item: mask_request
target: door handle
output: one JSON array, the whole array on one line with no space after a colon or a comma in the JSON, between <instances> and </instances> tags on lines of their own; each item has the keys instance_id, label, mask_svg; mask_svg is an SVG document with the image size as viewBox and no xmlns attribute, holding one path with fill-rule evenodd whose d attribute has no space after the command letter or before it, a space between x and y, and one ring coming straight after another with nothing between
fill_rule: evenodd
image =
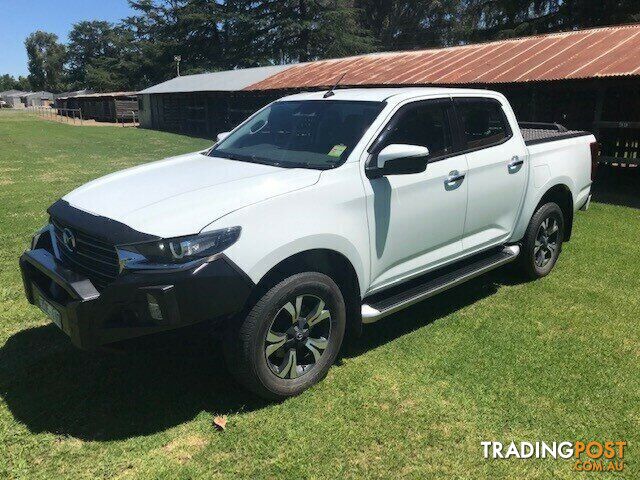
<instances>
[{"instance_id":1,"label":"door handle","mask_svg":"<svg viewBox=\"0 0 640 480\"><path fill-rule=\"evenodd\" d=\"M508 164L508 171L510 174L517 173L520 169L524 162L524 160L520 159L517 155L512 157L510 162Z\"/></svg>"},{"instance_id":2,"label":"door handle","mask_svg":"<svg viewBox=\"0 0 640 480\"><path fill-rule=\"evenodd\" d=\"M465 177L465 174L460 172L456 170L450 171L448 177L444 180L445 188L447 191L455 189L459 187L462 183Z\"/></svg>"}]
</instances>

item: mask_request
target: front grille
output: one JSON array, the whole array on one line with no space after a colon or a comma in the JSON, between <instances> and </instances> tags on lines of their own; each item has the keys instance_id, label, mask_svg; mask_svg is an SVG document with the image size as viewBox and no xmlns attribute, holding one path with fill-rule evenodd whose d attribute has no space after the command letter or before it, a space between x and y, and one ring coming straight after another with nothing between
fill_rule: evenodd
<instances>
[{"instance_id":1,"label":"front grille","mask_svg":"<svg viewBox=\"0 0 640 480\"><path fill-rule=\"evenodd\" d=\"M119 261L115 247L95 237L63 224L57 220L51 219L61 259L64 264L71 270L88 277L99 291L103 289L115 280L119 273ZM63 243L63 232L66 227L74 234L76 242L76 249L71 251Z\"/></svg>"}]
</instances>

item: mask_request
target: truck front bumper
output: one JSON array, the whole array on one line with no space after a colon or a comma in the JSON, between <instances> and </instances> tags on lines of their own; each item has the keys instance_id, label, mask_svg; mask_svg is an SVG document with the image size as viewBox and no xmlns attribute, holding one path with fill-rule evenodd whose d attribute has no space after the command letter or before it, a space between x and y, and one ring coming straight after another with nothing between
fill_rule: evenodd
<instances>
[{"instance_id":1,"label":"truck front bumper","mask_svg":"<svg viewBox=\"0 0 640 480\"><path fill-rule=\"evenodd\" d=\"M25 252L19 260L26 296L29 302L38 306L69 336L73 344L82 349L91 349L104 344L193 324L203 321L228 318L241 311L254 285L252 281L222 254L187 269L175 269L168 271L126 271L102 291L98 291L90 280L69 269L46 248L38 248Z\"/></svg>"}]
</instances>

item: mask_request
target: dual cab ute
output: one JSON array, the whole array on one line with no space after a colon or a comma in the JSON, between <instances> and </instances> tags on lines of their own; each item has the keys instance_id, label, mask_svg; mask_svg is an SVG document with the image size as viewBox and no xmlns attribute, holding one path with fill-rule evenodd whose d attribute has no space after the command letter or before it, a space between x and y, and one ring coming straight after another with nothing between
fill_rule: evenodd
<instances>
[{"instance_id":1,"label":"dual cab ute","mask_svg":"<svg viewBox=\"0 0 640 480\"><path fill-rule=\"evenodd\" d=\"M598 147L592 135L545 124L520 127L505 96L490 91L434 88L348 89L290 95L263 108L230 133L221 134L212 149L139 166L92 181L61 198L48 209L50 220L20 259L27 299L44 310L78 347L86 348L205 321L217 321L223 325L223 345L229 368L243 385L266 398L281 398L298 394L323 378L339 353L345 332L359 333L363 324L375 321L508 262L517 262L524 273L533 279L548 274L558 259L562 244L571 237L574 212L588 206Z\"/></svg>"}]
</instances>

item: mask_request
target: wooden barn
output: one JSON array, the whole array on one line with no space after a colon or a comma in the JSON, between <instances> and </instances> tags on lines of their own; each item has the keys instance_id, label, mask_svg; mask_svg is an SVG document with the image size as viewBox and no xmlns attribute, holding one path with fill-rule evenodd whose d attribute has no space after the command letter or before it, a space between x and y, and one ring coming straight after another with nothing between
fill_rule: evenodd
<instances>
[{"instance_id":1,"label":"wooden barn","mask_svg":"<svg viewBox=\"0 0 640 480\"><path fill-rule=\"evenodd\" d=\"M585 129L595 133L602 145L602 162L636 166L640 160L640 24L542 35L446 48L371 54L311 62L295 65L231 71L177 78L141 92L141 122L144 127L194 134L212 138L220 131L228 130L252 112L273 100L293 92L328 88L343 74L342 87L449 86L495 89L504 93L512 104L520 121L557 122L573 129Z\"/></svg>"},{"instance_id":2,"label":"wooden barn","mask_svg":"<svg viewBox=\"0 0 640 480\"><path fill-rule=\"evenodd\" d=\"M346 72L342 84L352 86L415 86L419 85L460 86L499 90L508 97L521 121L558 122L570 128L585 129L594 132L603 146L602 160L607 163L638 163L640 159L640 24L636 24L536 36L449 48L376 54L301 64L248 87L250 91L284 91L321 88L331 85L337 77Z\"/></svg>"},{"instance_id":3,"label":"wooden barn","mask_svg":"<svg viewBox=\"0 0 640 480\"><path fill-rule=\"evenodd\" d=\"M267 66L261 67L193 75L181 76L139 92L140 127L169 131L212 138L216 136L218 132L230 129L257 110L277 97L277 92L242 92L244 88L284 70L289 66Z\"/></svg>"},{"instance_id":4,"label":"wooden barn","mask_svg":"<svg viewBox=\"0 0 640 480\"><path fill-rule=\"evenodd\" d=\"M101 122L130 122L138 120L138 104L136 92L109 92L105 93L99 93L83 94L65 97L57 97L55 105L63 116L73 114L68 110L80 110L83 119L92 119Z\"/></svg>"}]
</instances>

